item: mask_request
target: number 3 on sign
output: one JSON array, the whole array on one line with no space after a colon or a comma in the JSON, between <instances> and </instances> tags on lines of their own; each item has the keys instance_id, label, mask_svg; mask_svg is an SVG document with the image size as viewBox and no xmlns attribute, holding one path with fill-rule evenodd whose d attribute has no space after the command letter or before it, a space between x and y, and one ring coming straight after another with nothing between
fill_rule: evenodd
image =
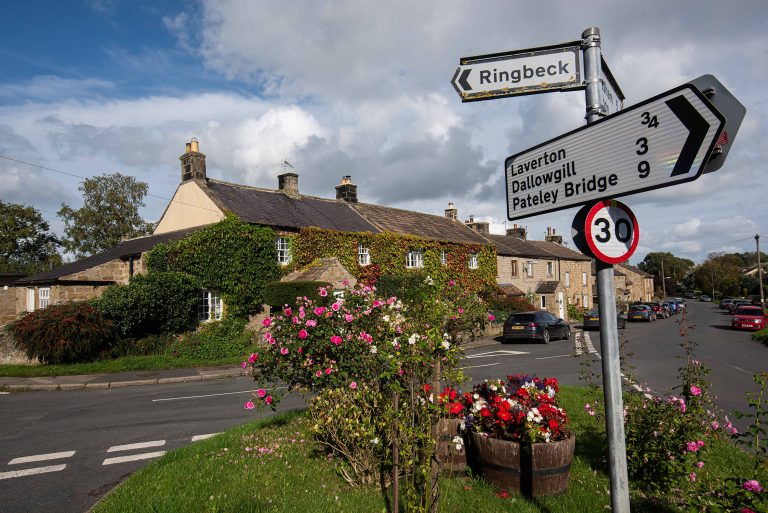
<instances>
[{"instance_id":1,"label":"number 3 on sign","mask_svg":"<svg viewBox=\"0 0 768 513\"><path fill-rule=\"evenodd\" d=\"M635 216L627 206L615 200L597 202L588 212L585 222L585 235L586 241L596 258L604 262L614 264L628 260L635 250L639 241L639 228Z\"/></svg>"}]
</instances>

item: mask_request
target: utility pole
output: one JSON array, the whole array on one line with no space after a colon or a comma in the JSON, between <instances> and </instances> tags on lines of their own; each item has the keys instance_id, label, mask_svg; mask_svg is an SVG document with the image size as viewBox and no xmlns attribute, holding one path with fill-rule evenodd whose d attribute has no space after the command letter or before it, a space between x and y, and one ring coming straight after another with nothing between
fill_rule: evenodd
<instances>
[{"instance_id":1,"label":"utility pole","mask_svg":"<svg viewBox=\"0 0 768 513\"><path fill-rule=\"evenodd\" d=\"M765 309L765 302L763 286L763 277L759 244L760 235L756 234L755 236L756 244L757 261L759 282L760 300L761 308Z\"/></svg>"},{"instance_id":2,"label":"utility pole","mask_svg":"<svg viewBox=\"0 0 768 513\"><path fill-rule=\"evenodd\" d=\"M666 299L666 297L665 278L666 278L664 270L664 262L662 257L661 264L661 276L663 293L662 300Z\"/></svg>"}]
</instances>

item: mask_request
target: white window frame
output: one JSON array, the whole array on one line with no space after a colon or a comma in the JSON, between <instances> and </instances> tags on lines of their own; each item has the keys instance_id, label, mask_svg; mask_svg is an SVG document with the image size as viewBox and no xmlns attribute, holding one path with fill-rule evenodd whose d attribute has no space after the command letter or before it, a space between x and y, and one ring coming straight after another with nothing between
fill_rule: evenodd
<instances>
[{"instance_id":1,"label":"white window frame","mask_svg":"<svg viewBox=\"0 0 768 513\"><path fill-rule=\"evenodd\" d=\"M362 244L358 244L358 262L360 266L368 266L371 262L370 255L370 251L368 247L363 246Z\"/></svg>"},{"instance_id":2,"label":"white window frame","mask_svg":"<svg viewBox=\"0 0 768 513\"><path fill-rule=\"evenodd\" d=\"M26 306L27 312L31 312L35 310L35 306L36 292L33 287L29 287L27 290Z\"/></svg>"},{"instance_id":3,"label":"white window frame","mask_svg":"<svg viewBox=\"0 0 768 513\"><path fill-rule=\"evenodd\" d=\"M546 296L542 294L540 297L540 307L542 310L546 310Z\"/></svg>"},{"instance_id":4,"label":"white window frame","mask_svg":"<svg viewBox=\"0 0 768 513\"><path fill-rule=\"evenodd\" d=\"M219 292L215 290L205 290L201 292L198 304L198 321L204 323L221 320L223 312L223 301Z\"/></svg>"},{"instance_id":5,"label":"white window frame","mask_svg":"<svg viewBox=\"0 0 768 513\"><path fill-rule=\"evenodd\" d=\"M547 275L548 277L552 277L554 274L554 263L550 261L548 262L547 263Z\"/></svg>"},{"instance_id":6,"label":"white window frame","mask_svg":"<svg viewBox=\"0 0 768 513\"><path fill-rule=\"evenodd\" d=\"M42 309L50 305L50 295L51 289L48 287L38 288L38 308Z\"/></svg>"},{"instance_id":7,"label":"white window frame","mask_svg":"<svg viewBox=\"0 0 768 513\"><path fill-rule=\"evenodd\" d=\"M442 265L447 265L448 261L448 254L447 250L443 249L442 248L440 255L441 266Z\"/></svg>"},{"instance_id":8,"label":"white window frame","mask_svg":"<svg viewBox=\"0 0 768 513\"><path fill-rule=\"evenodd\" d=\"M406 255L406 268L411 269L420 268L424 268L424 257L422 249L416 249L414 250L410 250Z\"/></svg>"},{"instance_id":9,"label":"white window frame","mask_svg":"<svg viewBox=\"0 0 768 513\"><path fill-rule=\"evenodd\" d=\"M285 266L291 263L292 259L291 251L290 246L290 237L278 236L276 238L276 244L277 260L278 264Z\"/></svg>"},{"instance_id":10,"label":"white window frame","mask_svg":"<svg viewBox=\"0 0 768 513\"><path fill-rule=\"evenodd\" d=\"M582 272L582 285L585 286L587 285L587 274L586 272Z\"/></svg>"},{"instance_id":11,"label":"white window frame","mask_svg":"<svg viewBox=\"0 0 768 513\"><path fill-rule=\"evenodd\" d=\"M584 294L582 297L582 306L585 308L589 308L589 299L587 294Z\"/></svg>"},{"instance_id":12,"label":"white window frame","mask_svg":"<svg viewBox=\"0 0 768 513\"><path fill-rule=\"evenodd\" d=\"M468 265L469 269L478 269L479 267L479 263L478 254L476 253L470 253L469 256L468 261Z\"/></svg>"},{"instance_id":13,"label":"white window frame","mask_svg":"<svg viewBox=\"0 0 768 513\"><path fill-rule=\"evenodd\" d=\"M526 275L528 278L532 278L533 276L533 263L532 261L528 261L527 263L526 261Z\"/></svg>"},{"instance_id":14,"label":"white window frame","mask_svg":"<svg viewBox=\"0 0 768 513\"><path fill-rule=\"evenodd\" d=\"M566 287L570 287L570 273L571 272L567 271L565 273L565 285Z\"/></svg>"}]
</instances>

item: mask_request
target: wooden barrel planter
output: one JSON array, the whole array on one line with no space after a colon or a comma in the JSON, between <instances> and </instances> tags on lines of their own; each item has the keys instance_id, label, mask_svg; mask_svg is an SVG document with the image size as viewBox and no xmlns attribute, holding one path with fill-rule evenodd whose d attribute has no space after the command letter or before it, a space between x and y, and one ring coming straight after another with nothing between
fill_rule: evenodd
<instances>
[{"instance_id":1,"label":"wooden barrel planter","mask_svg":"<svg viewBox=\"0 0 768 513\"><path fill-rule=\"evenodd\" d=\"M562 493L567 489L569 476L575 445L575 439L573 435L562 441L535 444L524 446L517 442L492 438L473 432L471 448L474 453L473 461L484 478L500 492L514 493L529 496L538 496Z\"/></svg>"},{"instance_id":2,"label":"wooden barrel planter","mask_svg":"<svg viewBox=\"0 0 768 513\"><path fill-rule=\"evenodd\" d=\"M464 474L467 465L466 448L462 444L462 449L457 450L453 439L458 436L464 438L460 430L461 419L439 419L436 426L437 434L437 440L436 455L440 464L440 472L443 474Z\"/></svg>"}]
</instances>

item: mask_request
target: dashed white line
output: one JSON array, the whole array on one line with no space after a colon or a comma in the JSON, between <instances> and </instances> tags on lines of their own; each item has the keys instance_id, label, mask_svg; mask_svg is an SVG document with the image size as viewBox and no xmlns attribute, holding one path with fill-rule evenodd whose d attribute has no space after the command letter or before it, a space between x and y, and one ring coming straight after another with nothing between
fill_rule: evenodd
<instances>
[{"instance_id":1,"label":"dashed white line","mask_svg":"<svg viewBox=\"0 0 768 513\"><path fill-rule=\"evenodd\" d=\"M115 464L147 459L156 458L164 455L167 451L156 451L158 452L144 453L133 455L117 457L108 458L103 461L103 465Z\"/></svg>"},{"instance_id":2,"label":"dashed white line","mask_svg":"<svg viewBox=\"0 0 768 513\"><path fill-rule=\"evenodd\" d=\"M496 350L492 351L480 353L476 353L465 356L465 359L484 358L498 356L512 356L525 354L529 354L528 352L524 352L511 350Z\"/></svg>"},{"instance_id":3,"label":"dashed white line","mask_svg":"<svg viewBox=\"0 0 768 513\"><path fill-rule=\"evenodd\" d=\"M191 399L211 397L230 395L234 395L246 393L252 393L256 390L247 390L243 391L211 394L191 396L175 397L169 398L153 399L152 402L156 402L169 401ZM266 390L275 390L286 389L289 387L277 387Z\"/></svg>"},{"instance_id":4,"label":"dashed white line","mask_svg":"<svg viewBox=\"0 0 768 513\"><path fill-rule=\"evenodd\" d=\"M153 441L137 443L123 445L113 446L108 449L107 453L113 452L126 451L145 448L150 447L156 447L165 445L166 441L164 440L159 440L157 441Z\"/></svg>"},{"instance_id":5,"label":"dashed white line","mask_svg":"<svg viewBox=\"0 0 768 513\"><path fill-rule=\"evenodd\" d=\"M468 369L478 368L487 367L499 365L501 363L495 363L487 364L472 366L461 367L459 368L463 370Z\"/></svg>"},{"instance_id":6,"label":"dashed white line","mask_svg":"<svg viewBox=\"0 0 768 513\"><path fill-rule=\"evenodd\" d=\"M68 466L65 464L61 464L59 465L55 465L43 467L34 468L0 473L0 480L27 476L60 471L65 469Z\"/></svg>"},{"instance_id":7,"label":"dashed white line","mask_svg":"<svg viewBox=\"0 0 768 513\"><path fill-rule=\"evenodd\" d=\"M68 458L74 455L76 451L64 451L66 452L49 453L16 458L10 461L8 465L36 462L49 460L56 459Z\"/></svg>"},{"instance_id":8,"label":"dashed white line","mask_svg":"<svg viewBox=\"0 0 768 513\"><path fill-rule=\"evenodd\" d=\"M212 433L210 434L196 435L192 437L191 441L194 442L201 440L208 439L220 433Z\"/></svg>"},{"instance_id":9,"label":"dashed white line","mask_svg":"<svg viewBox=\"0 0 768 513\"><path fill-rule=\"evenodd\" d=\"M575 355L571 354L566 354L562 355L558 355L545 357L540 357L534 358L537 360L551 359L556 358L568 357L572 357Z\"/></svg>"},{"instance_id":10,"label":"dashed white line","mask_svg":"<svg viewBox=\"0 0 768 513\"><path fill-rule=\"evenodd\" d=\"M733 368L737 370L751 375L756 374L736 366L729 364L727 364L728 366Z\"/></svg>"}]
</instances>

